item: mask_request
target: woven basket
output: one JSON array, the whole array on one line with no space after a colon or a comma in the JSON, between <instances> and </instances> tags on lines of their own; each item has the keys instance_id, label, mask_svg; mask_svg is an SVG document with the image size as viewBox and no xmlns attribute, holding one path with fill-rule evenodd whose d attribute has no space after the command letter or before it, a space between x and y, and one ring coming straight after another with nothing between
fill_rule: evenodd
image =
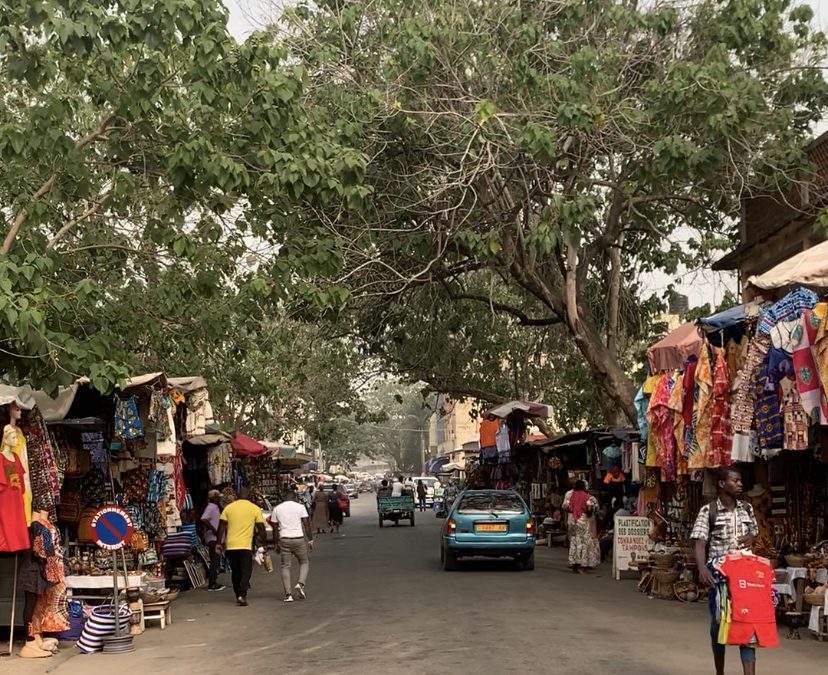
<instances>
[{"instance_id":1,"label":"woven basket","mask_svg":"<svg viewBox=\"0 0 828 675\"><path fill-rule=\"evenodd\" d=\"M803 595L804 603L812 606L825 607L825 595L816 593L809 593Z\"/></svg>"},{"instance_id":2,"label":"woven basket","mask_svg":"<svg viewBox=\"0 0 828 675\"><path fill-rule=\"evenodd\" d=\"M806 563L806 557L803 555L793 554L785 556L785 560L788 566L793 567L804 567Z\"/></svg>"},{"instance_id":3,"label":"woven basket","mask_svg":"<svg viewBox=\"0 0 828 675\"><path fill-rule=\"evenodd\" d=\"M675 553L663 554L665 553L651 553L651 559L656 569L669 570L675 567L677 561L677 557Z\"/></svg>"},{"instance_id":4,"label":"woven basket","mask_svg":"<svg viewBox=\"0 0 828 675\"><path fill-rule=\"evenodd\" d=\"M672 594L672 586L679 578L680 572L676 570L654 569L652 572L653 577L657 580L661 587L670 586L670 594Z\"/></svg>"},{"instance_id":5,"label":"woven basket","mask_svg":"<svg viewBox=\"0 0 828 675\"><path fill-rule=\"evenodd\" d=\"M682 602L695 602L699 596L698 586L693 581L678 581L673 586L673 590L677 599ZM686 597L681 597L683 593Z\"/></svg>"}]
</instances>

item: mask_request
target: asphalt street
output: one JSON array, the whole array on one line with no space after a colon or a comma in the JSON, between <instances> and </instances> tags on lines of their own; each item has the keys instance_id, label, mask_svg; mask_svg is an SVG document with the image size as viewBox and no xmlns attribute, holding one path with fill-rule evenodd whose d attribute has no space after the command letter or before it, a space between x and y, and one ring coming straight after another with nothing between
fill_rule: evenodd
<instances>
[{"instance_id":1,"label":"asphalt street","mask_svg":"<svg viewBox=\"0 0 828 675\"><path fill-rule=\"evenodd\" d=\"M268 575L257 569L247 608L236 607L230 589L220 593L188 592L174 603L173 624L162 632L156 625L136 639L137 651L127 655L75 655L72 647L47 662L26 662L16 658L0 661L1 672L111 675L118 672L214 675L287 672L352 674L402 672L412 675L549 672L575 674L699 675L712 672L705 606L652 600L636 591L634 580L613 581L608 565L589 577L568 572L563 549L538 549L535 572L519 571L505 561L474 561L457 572L443 572L439 563L439 521L430 513L422 514L415 526L377 528L374 496L364 495L356 501L340 535L319 536L308 585L308 600L285 604L278 571ZM781 648L759 652L758 673L825 674L828 661L828 643L818 643L803 632L802 641L788 641L783 630ZM737 648L728 649L728 673L740 673Z\"/></svg>"}]
</instances>

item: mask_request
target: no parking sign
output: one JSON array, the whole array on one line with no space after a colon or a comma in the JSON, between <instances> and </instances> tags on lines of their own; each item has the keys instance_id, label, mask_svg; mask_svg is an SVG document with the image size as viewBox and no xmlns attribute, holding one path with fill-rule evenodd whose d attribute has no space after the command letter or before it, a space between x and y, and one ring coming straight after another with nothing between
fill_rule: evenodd
<instances>
[{"instance_id":1,"label":"no parking sign","mask_svg":"<svg viewBox=\"0 0 828 675\"><path fill-rule=\"evenodd\" d=\"M134 533L134 527L129 513L118 506L108 505L100 508L94 515L91 526L98 547L111 551L118 551L129 543Z\"/></svg>"}]
</instances>

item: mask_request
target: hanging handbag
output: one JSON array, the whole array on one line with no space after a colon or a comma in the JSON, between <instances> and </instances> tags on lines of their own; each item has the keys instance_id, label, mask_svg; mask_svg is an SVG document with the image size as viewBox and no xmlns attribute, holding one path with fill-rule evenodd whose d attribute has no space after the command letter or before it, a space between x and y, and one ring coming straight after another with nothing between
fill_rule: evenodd
<instances>
[{"instance_id":1,"label":"hanging handbag","mask_svg":"<svg viewBox=\"0 0 828 675\"><path fill-rule=\"evenodd\" d=\"M130 541L130 548L134 551L140 553L146 551L149 547L149 536L144 530L138 529L140 530L135 530Z\"/></svg>"},{"instance_id":2,"label":"hanging handbag","mask_svg":"<svg viewBox=\"0 0 828 675\"><path fill-rule=\"evenodd\" d=\"M79 543L95 543L95 538L92 528L92 522L97 511L97 508L93 507L87 507L82 510L78 521L77 538Z\"/></svg>"}]
</instances>

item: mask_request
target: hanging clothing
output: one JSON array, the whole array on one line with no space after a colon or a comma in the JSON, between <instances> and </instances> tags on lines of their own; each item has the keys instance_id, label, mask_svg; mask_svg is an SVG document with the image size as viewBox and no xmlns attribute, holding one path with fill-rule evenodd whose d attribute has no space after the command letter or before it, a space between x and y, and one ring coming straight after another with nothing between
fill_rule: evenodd
<instances>
[{"instance_id":1,"label":"hanging clothing","mask_svg":"<svg viewBox=\"0 0 828 675\"><path fill-rule=\"evenodd\" d=\"M648 434L647 411L649 401L649 397L644 392L643 387L640 387L636 395L634 401L634 405L636 412L638 427L642 443L646 442Z\"/></svg>"},{"instance_id":2,"label":"hanging clothing","mask_svg":"<svg viewBox=\"0 0 828 675\"><path fill-rule=\"evenodd\" d=\"M206 431L206 426L214 423L212 406L209 400L209 392L205 387L194 391L189 394L187 398L187 414L185 430L185 434L187 438L199 435L203 435Z\"/></svg>"},{"instance_id":3,"label":"hanging clothing","mask_svg":"<svg viewBox=\"0 0 828 675\"><path fill-rule=\"evenodd\" d=\"M757 391L755 385L755 380L763 362L770 348L771 342L770 337L766 334L757 334L750 344L747 357L737 379L735 396L733 402L731 413L733 431L744 434L749 434L753 427Z\"/></svg>"},{"instance_id":4,"label":"hanging clothing","mask_svg":"<svg viewBox=\"0 0 828 675\"><path fill-rule=\"evenodd\" d=\"M818 296L812 291L803 287L799 287L788 294L763 312L762 316L757 329L760 333L769 334L774 327L780 322L798 319L806 309L811 309L817 304Z\"/></svg>"},{"instance_id":5,"label":"hanging clothing","mask_svg":"<svg viewBox=\"0 0 828 675\"><path fill-rule=\"evenodd\" d=\"M696 372L698 364L698 357L694 355L686 360L683 381L683 394L682 409L684 428L684 437L681 445L681 449L684 454L688 461L693 446L695 442L695 427L696 421L695 410L698 393L696 385Z\"/></svg>"},{"instance_id":6,"label":"hanging clothing","mask_svg":"<svg viewBox=\"0 0 828 675\"><path fill-rule=\"evenodd\" d=\"M822 322L820 316L812 310L806 310L794 331L794 340L793 363L795 371L797 386L805 412L813 423L828 424L828 406L823 390L824 384L821 379L813 345L817 341L819 329Z\"/></svg>"},{"instance_id":7,"label":"hanging clothing","mask_svg":"<svg viewBox=\"0 0 828 675\"><path fill-rule=\"evenodd\" d=\"M704 468L711 465L712 445L712 423L713 413L712 409L713 377L709 348L705 346L701 350L695 376L697 396L694 410L695 422L695 435L687 464L690 469Z\"/></svg>"},{"instance_id":8,"label":"hanging clothing","mask_svg":"<svg viewBox=\"0 0 828 675\"><path fill-rule=\"evenodd\" d=\"M766 360L755 383L756 393L756 425L760 451L764 457L773 457L783 448L783 429L782 420L777 389L773 382L769 372L769 362Z\"/></svg>"},{"instance_id":9,"label":"hanging clothing","mask_svg":"<svg viewBox=\"0 0 828 675\"><path fill-rule=\"evenodd\" d=\"M4 454L0 452L0 552L15 552L30 548L30 539L24 502L25 482L25 471L19 457L15 455L13 460L9 460Z\"/></svg>"},{"instance_id":10,"label":"hanging clothing","mask_svg":"<svg viewBox=\"0 0 828 675\"><path fill-rule=\"evenodd\" d=\"M70 624L67 608L67 593L62 549L59 530L52 522L37 521L32 524L32 552L41 560L41 575L47 583L47 588L39 594L30 628L30 634L61 632L68 629Z\"/></svg>"},{"instance_id":11,"label":"hanging clothing","mask_svg":"<svg viewBox=\"0 0 828 675\"><path fill-rule=\"evenodd\" d=\"M802 405L799 391L792 380L787 383L783 383L783 389L787 390L783 397L782 406L782 412L784 431L783 448L787 450L805 450L809 447L808 436L808 418Z\"/></svg>"},{"instance_id":12,"label":"hanging clothing","mask_svg":"<svg viewBox=\"0 0 828 675\"><path fill-rule=\"evenodd\" d=\"M723 350L716 350L713 391L711 441L712 451L711 467L731 465L732 444L733 437L730 410L730 392L729 371Z\"/></svg>"},{"instance_id":13,"label":"hanging clothing","mask_svg":"<svg viewBox=\"0 0 828 675\"><path fill-rule=\"evenodd\" d=\"M662 468L662 479L666 481L675 480L676 464L675 452L676 448L671 410L669 408L669 402L674 382L672 377L665 375L658 383L651 399L649 413L649 422L650 432L655 448L654 466ZM650 458L648 454L648 466L650 466Z\"/></svg>"},{"instance_id":14,"label":"hanging clothing","mask_svg":"<svg viewBox=\"0 0 828 675\"><path fill-rule=\"evenodd\" d=\"M816 305L813 309L809 320L812 324L819 319L819 324L816 328L816 333L811 339L811 343L814 356L816 369L819 375L820 380L824 386L828 387L828 303L823 302ZM826 398L826 394L823 390L823 402Z\"/></svg>"},{"instance_id":15,"label":"hanging clothing","mask_svg":"<svg viewBox=\"0 0 828 675\"><path fill-rule=\"evenodd\" d=\"M28 475L32 493L32 510L46 510L51 520L57 521L56 505L59 500L61 483L58 477L51 438L42 416L38 408L35 408L27 414L25 422L21 421L20 433L27 448L26 454L29 462Z\"/></svg>"},{"instance_id":16,"label":"hanging clothing","mask_svg":"<svg viewBox=\"0 0 828 675\"><path fill-rule=\"evenodd\" d=\"M212 486L214 486L232 482L231 460L232 462L232 449L228 443L221 443L208 449L207 454L207 458L208 474Z\"/></svg>"},{"instance_id":17,"label":"hanging clothing","mask_svg":"<svg viewBox=\"0 0 828 675\"><path fill-rule=\"evenodd\" d=\"M115 402L114 425L114 433L116 437L125 440L132 440L144 437L144 432L138 409L138 396L132 396L124 401L116 397Z\"/></svg>"},{"instance_id":18,"label":"hanging clothing","mask_svg":"<svg viewBox=\"0 0 828 675\"><path fill-rule=\"evenodd\" d=\"M483 419L480 424L479 431L479 443L481 449L493 447L497 448L497 442L496 438L500 425L500 421L496 419Z\"/></svg>"},{"instance_id":19,"label":"hanging clothing","mask_svg":"<svg viewBox=\"0 0 828 675\"><path fill-rule=\"evenodd\" d=\"M684 376L680 373L675 376L675 380L668 404L673 426L673 437L675 446L676 466L676 475L685 475L687 472L687 460L685 440L685 427L683 413L683 384Z\"/></svg>"}]
</instances>

